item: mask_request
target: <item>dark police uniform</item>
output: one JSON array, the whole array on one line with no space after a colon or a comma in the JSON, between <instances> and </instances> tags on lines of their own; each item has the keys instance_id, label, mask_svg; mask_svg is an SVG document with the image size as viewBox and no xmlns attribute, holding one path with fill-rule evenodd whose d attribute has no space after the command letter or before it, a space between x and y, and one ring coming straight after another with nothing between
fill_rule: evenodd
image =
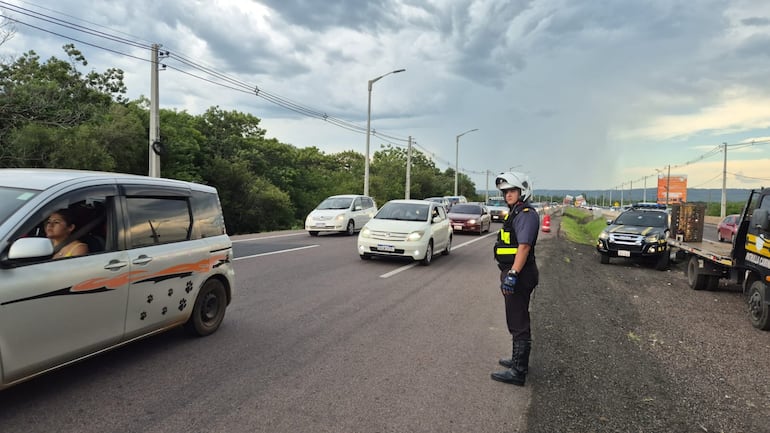
<instances>
[{"instance_id":1,"label":"dark police uniform","mask_svg":"<svg viewBox=\"0 0 770 433\"><path fill-rule=\"evenodd\" d=\"M520 243L532 245L525 265L518 274L514 294L504 295L507 326L514 342L518 340L531 340L529 305L531 294L539 282L539 273L535 258L535 247L539 230L539 217L535 209L527 203L518 202L512 207L499 232L495 246L495 257L501 271L500 278L501 282L510 270Z\"/></svg>"}]
</instances>

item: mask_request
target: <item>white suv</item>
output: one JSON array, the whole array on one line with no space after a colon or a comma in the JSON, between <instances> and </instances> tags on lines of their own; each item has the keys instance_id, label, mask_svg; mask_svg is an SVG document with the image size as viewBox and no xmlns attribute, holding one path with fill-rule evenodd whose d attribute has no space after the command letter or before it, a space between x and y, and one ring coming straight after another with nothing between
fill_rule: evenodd
<instances>
[{"instance_id":1,"label":"white suv","mask_svg":"<svg viewBox=\"0 0 770 433\"><path fill-rule=\"evenodd\" d=\"M222 322L234 288L233 254L231 242L227 234L217 191L213 187L173 180L121 174L66 170L26 169L0 169L0 370L0 389L123 344L181 325L194 335L204 336L215 332ZM58 254L72 249L68 245L77 246L78 254ZM64 236L59 236L62 226L66 228Z\"/></svg>"},{"instance_id":2,"label":"white suv","mask_svg":"<svg viewBox=\"0 0 770 433\"><path fill-rule=\"evenodd\" d=\"M351 236L363 227L374 215L377 211L377 205L371 197L360 195L336 195L324 199L307 217L305 223L305 229L312 236L317 236L321 232L344 232Z\"/></svg>"}]
</instances>

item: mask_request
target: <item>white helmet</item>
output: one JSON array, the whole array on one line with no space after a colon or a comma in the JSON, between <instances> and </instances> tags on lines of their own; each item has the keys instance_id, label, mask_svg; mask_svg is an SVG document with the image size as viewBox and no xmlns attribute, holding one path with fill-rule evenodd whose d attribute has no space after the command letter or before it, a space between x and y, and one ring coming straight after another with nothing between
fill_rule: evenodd
<instances>
[{"instance_id":1,"label":"white helmet","mask_svg":"<svg viewBox=\"0 0 770 433\"><path fill-rule=\"evenodd\" d=\"M531 197L532 191L530 182L525 174L516 172L506 172L499 174L495 181L495 186L503 192L509 189L516 188L520 189L521 193L520 201L525 201Z\"/></svg>"}]
</instances>

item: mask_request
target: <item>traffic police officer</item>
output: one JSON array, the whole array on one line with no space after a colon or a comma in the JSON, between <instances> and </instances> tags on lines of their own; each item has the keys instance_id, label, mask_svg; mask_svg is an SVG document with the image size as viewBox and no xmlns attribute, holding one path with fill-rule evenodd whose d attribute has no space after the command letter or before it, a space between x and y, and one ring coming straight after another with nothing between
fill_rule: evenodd
<instances>
[{"instance_id":1,"label":"traffic police officer","mask_svg":"<svg viewBox=\"0 0 770 433\"><path fill-rule=\"evenodd\" d=\"M512 357L508 359L500 359L499 363L508 369L492 373L491 379L520 386L524 385L528 369L531 340L529 307L530 297L539 280L539 274L535 259L535 249L539 228L539 216L529 203L532 192L531 186L525 174L513 172L499 174L495 182L497 188L501 190L510 210L498 234L494 249L496 261L500 270L501 290L504 297L507 327L512 337Z\"/></svg>"}]
</instances>

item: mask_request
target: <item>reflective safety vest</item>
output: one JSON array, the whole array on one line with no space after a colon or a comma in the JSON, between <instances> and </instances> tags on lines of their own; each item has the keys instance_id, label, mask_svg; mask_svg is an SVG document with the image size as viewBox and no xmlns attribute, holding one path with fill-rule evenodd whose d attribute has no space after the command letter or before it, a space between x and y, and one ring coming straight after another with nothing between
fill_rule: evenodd
<instances>
[{"instance_id":1,"label":"reflective safety vest","mask_svg":"<svg viewBox=\"0 0 770 433\"><path fill-rule=\"evenodd\" d=\"M499 230L496 242L494 246L494 256L496 261L501 264L512 265L518 250L518 243L513 226L513 222L517 215L522 212L526 212L535 211L527 204L516 204L513 209L506 217L503 223L503 227ZM534 244L529 255L534 256Z\"/></svg>"}]
</instances>

